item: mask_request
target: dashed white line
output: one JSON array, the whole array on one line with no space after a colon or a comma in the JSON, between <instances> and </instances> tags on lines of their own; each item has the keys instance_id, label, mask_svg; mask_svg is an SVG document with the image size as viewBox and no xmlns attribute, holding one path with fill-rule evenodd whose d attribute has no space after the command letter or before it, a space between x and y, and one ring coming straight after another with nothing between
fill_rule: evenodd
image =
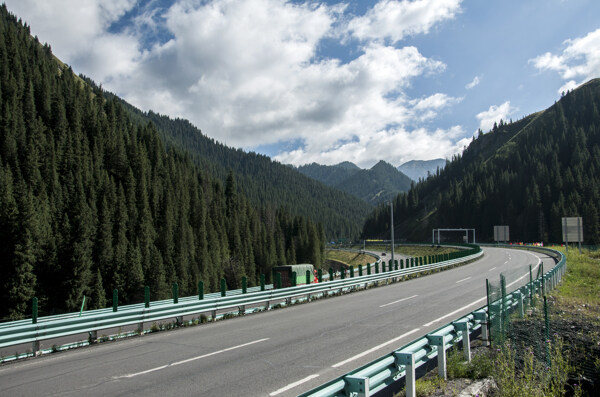
<instances>
[{"instance_id":1,"label":"dashed white line","mask_svg":"<svg viewBox=\"0 0 600 397\"><path fill-rule=\"evenodd\" d=\"M269 396L275 396L296 387L313 379L319 377L319 374L314 374L305 378L290 384L269 394Z\"/></svg>"},{"instance_id":2,"label":"dashed white line","mask_svg":"<svg viewBox=\"0 0 600 397\"><path fill-rule=\"evenodd\" d=\"M337 368L371 353L397 341L420 330L420 328L416 328L406 333L384 343L374 347L359 354L348 359L332 365L333 368Z\"/></svg>"},{"instance_id":3,"label":"dashed white line","mask_svg":"<svg viewBox=\"0 0 600 397\"><path fill-rule=\"evenodd\" d=\"M490 269L487 271L491 271L497 268L498 267L494 267Z\"/></svg>"},{"instance_id":4,"label":"dashed white line","mask_svg":"<svg viewBox=\"0 0 600 397\"><path fill-rule=\"evenodd\" d=\"M464 279L459 280L456 282L455 282L456 284L460 283L464 281L466 281L472 278L470 275L469 277L468 277Z\"/></svg>"},{"instance_id":5,"label":"dashed white line","mask_svg":"<svg viewBox=\"0 0 600 397\"><path fill-rule=\"evenodd\" d=\"M269 338L262 339L235 346L217 351L199 356L194 357L180 361L171 363L136 373L112 377L114 379L129 378L161 370L167 368L183 364L200 359L215 355L229 351L237 349L251 345L269 340Z\"/></svg>"},{"instance_id":6,"label":"dashed white line","mask_svg":"<svg viewBox=\"0 0 600 397\"><path fill-rule=\"evenodd\" d=\"M413 295L413 296L405 298L392 302L379 306L380 308L388 306L394 304L411 299L418 296L419 295Z\"/></svg>"}]
</instances>

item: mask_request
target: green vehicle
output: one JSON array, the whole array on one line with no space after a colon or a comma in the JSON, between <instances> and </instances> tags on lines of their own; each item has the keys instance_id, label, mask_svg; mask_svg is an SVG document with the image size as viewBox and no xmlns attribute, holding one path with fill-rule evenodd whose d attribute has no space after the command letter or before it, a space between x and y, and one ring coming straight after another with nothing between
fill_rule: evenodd
<instances>
[{"instance_id":1,"label":"green vehicle","mask_svg":"<svg viewBox=\"0 0 600 397\"><path fill-rule=\"evenodd\" d=\"M296 285L308 284L314 282L314 266L311 264L296 264L298 265L277 266L272 268L273 280L276 280L276 274L279 273L281 274L281 287L284 288L293 286L292 279L292 273L296 271ZM311 276L310 280L306 280L306 273L307 269L309 271ZM275 281L273 286L276 288Z\"/></svg>"}]
</instances>

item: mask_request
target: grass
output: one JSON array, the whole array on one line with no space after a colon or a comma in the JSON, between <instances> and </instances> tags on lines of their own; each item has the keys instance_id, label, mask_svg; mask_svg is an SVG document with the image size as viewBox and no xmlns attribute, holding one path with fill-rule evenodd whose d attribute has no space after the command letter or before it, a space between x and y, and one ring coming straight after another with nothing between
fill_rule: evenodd
<instances>
[{"instance_id":1,"label":"grass","mask_svg":"<svg viewBox=\"0 0 600 397\"><path fill-rule=\"evenodd\" d=\"M360 265L365 266L366 264L374 262L375 259L371 256L354 252L329 250L326 253L326 259L329 259L341 262L345 264L356 268Z\"/></svg>"},{"instance_id":2,"label":"grass","mask_svg":"<svg viewBox=\"0 0 600 397\"><path fill-rule=\"evenodd\" d=\"M458 249L450 247L442 246L423 246L397 245L394 249L395 253L401 254L409 256L418 257L432 255L446 254L459 251ZM368 246L367 249L369 250L385 252L390 250L392 248L388 245L386 246Z\"/></svg>"},{"instance_id":3,"label":"grass","mask_svg":"<svg viewBox=\"0 0 600 397\"><path fill-rule=\"evenodd\" d=\"M600 306L600 251L591 251L584 249L580 255L578 249L570 249L567 258L568 271L555 295L563 301L573 303L582 303ZM566 254L566 251L561 247L551 247L561 251Z\"/></svg>"}]
</instances>

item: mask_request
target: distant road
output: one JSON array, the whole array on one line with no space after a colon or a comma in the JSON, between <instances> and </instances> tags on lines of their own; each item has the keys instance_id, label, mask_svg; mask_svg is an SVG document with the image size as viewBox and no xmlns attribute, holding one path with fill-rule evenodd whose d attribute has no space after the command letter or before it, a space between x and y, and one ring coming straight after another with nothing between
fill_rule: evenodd
<instances>
[{"instance_id":1,"label":"distant road","mask_svg":"<svg viewBox=\"0 0 600 397\"><path fill-rule=\"evenodd\" d=\"M500 272L520 268L543 261L545 271L554 266L554 261L543 254L498 248L484 248L485 256L476 262L450 270L400 283L286 308L168 332L164 332L53 354L0 367L0 391L5 396L172 396L294 396L369 362L448 322L485 304L485 279L498 280ZM509 288L512 290L526 281L526 277Z\"/></svg>"}]
</instances>

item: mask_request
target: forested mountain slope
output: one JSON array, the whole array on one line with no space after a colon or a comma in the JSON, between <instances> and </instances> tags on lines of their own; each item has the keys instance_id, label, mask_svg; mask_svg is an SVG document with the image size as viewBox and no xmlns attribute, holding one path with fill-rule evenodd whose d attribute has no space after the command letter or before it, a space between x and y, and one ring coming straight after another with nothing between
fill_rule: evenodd
<instances>
[{"instance_id":1,"label":"forested mountain slope","mask_svg":"<svg viewBox=\"0 0 600 397\"><path fill-rule=\"evenodd\" d=\"M79 309L85 294L88 308L103 307L111 303L113 289L119 289L119 303L143 301L143 285L149 285L152 300L169 297L172 282L178 282L182 296L196 294L198 280L203 280L207 290L217 290L220 278L225 276L229 288L239 288L241 276L247 276L250 284L256 284L259 273L269 275L273 265L307 262L319 265L323 259L325 234L320 224L272 205L258 206L241 194L233 172L221 180L195 164L189 154L173 146L167 150L154 124L136 122L120 101L85 83L68 68L56 62L48 45L42 46L29 30L2 5L0 9L0 242L0 318L19 318L29 313L32 296L38 296L42 314Z\"/></svg>"},{"instance_id":2,"label":"forested mountain slope","mask_svg":"<svg viewBox=\"0 0 600 397\"><path fill-rule=\"evenodd\" d=\"M299 171L304 174L361 199L373 205L388 201L394 197L400 192L404 192L409 190L412 183L411 179L385 161L380 161L370 169L361 169L352 163L346 162L331 166L320 165L315 163L308 165L297 167Z\"/></svg>"},{"instance_id":3,"label":"forested mountain slope","mask_svg":"<svg viewBox=\"0 0 600 397\"><path fill-rule=\"evenodd\" d=\"M585 243L597 245L600 241L599 205L600 196L600 79L595 79L568 93L548 109L513 123L501 123L488 133L479 135L460 156L456 156L439 175L418 184L406 194L399 195L395 201L395 218L396 236L413 240L430 240L432 228L459 227L477 228L478 240L488 241L493 239L493 225L510 225L511 240L561 242L561 216L583 216ZM389 227L387 208L379 207L369 217L362 232L365 237L384 236Z\"/></svg>"},{"instance_id":4,"label":"forested mountain slope","mask_svg":"<svg viewBox=\"0 0 600 397\"><path fill-rule=\"evenodd\" d=\"M360 234L364 220L373 207L351 195L330 187L303 175L293 168L280 164L263 155L229 147L206 136L187 120L170 118L151 111L143 112L119 98L115 98L121 103L135 121L143 125L149 122L154 124L167 147L174 147L186 151L195 163L201 167L205 173L224 181L230 170L234 172L240 190L253 204L285 209L292 214L297 214L322 224L328 239L340 237L357 238ZM83 78L93 86L93 82ZM113 97L109 92L104 94Z\"/></svg>"}]
</instances>

